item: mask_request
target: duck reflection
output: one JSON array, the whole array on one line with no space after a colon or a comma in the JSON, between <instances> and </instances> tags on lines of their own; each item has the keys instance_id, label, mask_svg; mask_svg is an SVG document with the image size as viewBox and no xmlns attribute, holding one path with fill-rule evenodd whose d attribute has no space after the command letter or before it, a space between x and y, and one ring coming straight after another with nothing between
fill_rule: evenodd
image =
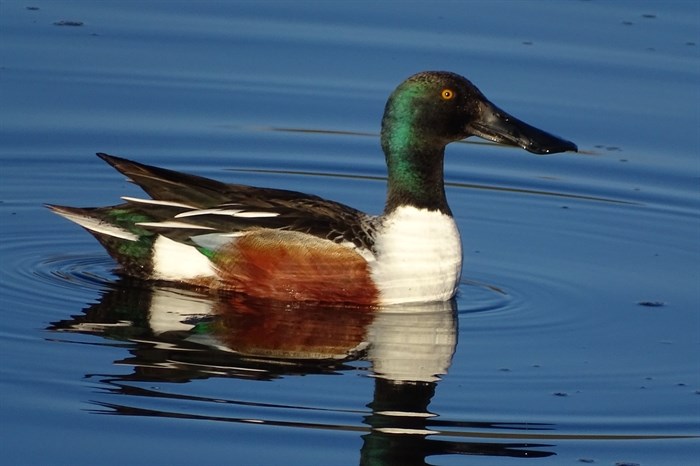
<instances>
[{"instance_id":1,"label":"duck reflection","mask_svg":"<svg viewBox=\"0 0 700 466\"><path fill-rule=\"evenodd\" d=\"M132 386L129 381L181 383L214 377L230 377L265 380L291 375L335 373L357 369L353 362L363 359L371 363L375 392L366 417L360 463L370 465L405 465L426 464L426 457L443 454L455 454L523 457L542 457L554 454L540 449L550 445L503 442L464 442L462 438L490 437L482 433L495 429L520 429L516 423L506 425L442 421L428 409L442 375L447 373L457 344L457 323L455 301L384 309L329 306L301 303L288 303L258 299L232 294L213 295L123 278L96 303L70 319L52 323L49 330L92 334L129 343L130 356L115 363L132 368L129 374L100 376L112 393L155 397L170 396L161 392ZM123 405L98 403L115 414L208 419L194 414L170 413ZM249 422L241 419L214 417L216 421ZM538 427L528 423L529 432ZM276 421L255 421L275 425Z\"/></svg>"}]
</instances>

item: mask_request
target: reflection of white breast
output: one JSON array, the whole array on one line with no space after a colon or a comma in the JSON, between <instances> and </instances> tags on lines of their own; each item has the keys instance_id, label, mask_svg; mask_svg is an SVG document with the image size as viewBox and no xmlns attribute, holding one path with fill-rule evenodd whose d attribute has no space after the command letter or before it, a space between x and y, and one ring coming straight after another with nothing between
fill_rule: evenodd
<instances>
[{"instance_id":1,"label":"reflection of white breast","mask_svg":"<svg viewBox=\"0 0 700 466\"><path fill-rule=\"evenodd\" d=\"M439 212L406 206L398 208L387 217L378 231L375 240L376 262L371 263L372 277L380 292L380 300L382 304L392 304L406 302L444 301L452 297L455 293L461 272L462 254L460 236L453 218Z\"/></svg>"},{"instance_id":2,"label":"reflection of white breast","mask_svg":"<svg viewBox=\"0 0 700 466\"><path fill-rule=\"evenodd\" d=\"M439 380L440 375L447 373L457 343L457 325L452 300L428 305L396 306L396 313L390 308L380 310L367 332L367 340L369 344L368 359L373 363L373 371L380 377L396 381L410 381L433 382Z\"/></svg>"}]
</instances>

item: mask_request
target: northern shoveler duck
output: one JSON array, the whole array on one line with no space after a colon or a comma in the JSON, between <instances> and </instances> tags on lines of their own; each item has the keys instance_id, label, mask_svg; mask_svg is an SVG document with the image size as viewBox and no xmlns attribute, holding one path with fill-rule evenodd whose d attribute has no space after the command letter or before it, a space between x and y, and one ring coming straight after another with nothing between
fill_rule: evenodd
<instances>
[{"instance_id":1,"label":"northern shoveler duck","mask_svg":"<svg viewBox=\"0 0 700 466\"><path fill-rule=\"evenodd\" d=\"M528 125L496 107L468 80L451 72L422 72L403 81L389 97L382 120L381 141L388 169L388 189L384 212L376 217L337 202L294 191L229 184L131 161L101 153L96 154L141 187L152 199L123 197L124 203L112 207L80 208L48 205L55 212L89 230L121 266L127 275L232 291L280 300L374 305L451 300L457 289L462 267L461 238L446 199L443 172L445 145L473 136L515 146L539 154L578 150L575 144Z\"/></svg>"}]
</instances>

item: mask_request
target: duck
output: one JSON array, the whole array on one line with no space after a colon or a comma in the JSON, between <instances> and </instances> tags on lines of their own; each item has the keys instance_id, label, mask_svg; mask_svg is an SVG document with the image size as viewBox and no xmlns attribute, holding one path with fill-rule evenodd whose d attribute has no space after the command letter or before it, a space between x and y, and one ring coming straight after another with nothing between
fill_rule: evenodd
<instances>
[{"instance_id":1,"label":"duck","mask_svg":"<svg viewBox=\"0 0 700 466\"><path fill-rule=\"evenodd\" d=\"M84 228L97 239L119 266L119 273L132 277L289 302L309 302L368 307L447 301L455 297L460 281L463 259L461 237L446 197L444 177L444 155L447 144L475 136L501 144L516 146L534 154L550 154L578 150L574 143L523 122L491 103L474 84L459 74L443 71L427 71L414 74L399 84L387 100L381 124L380 140L387 167L387 192L383 212L374 216L339 202L296 191L226 183L137 162L104 153L98 156L141 188L149 197L124 196L120 205L88 208L47 205L52 211Z\"/></svg>"}]
</instances>

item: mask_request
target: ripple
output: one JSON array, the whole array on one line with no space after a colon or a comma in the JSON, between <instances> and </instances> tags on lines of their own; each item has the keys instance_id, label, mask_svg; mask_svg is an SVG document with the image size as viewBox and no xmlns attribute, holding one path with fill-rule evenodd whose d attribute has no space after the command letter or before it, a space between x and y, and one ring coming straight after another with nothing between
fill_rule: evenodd
<instances>
[{"instance_id":1,"label":"ripple","mask_svg":"<svg viewBox=\"0 0 700 466\"><path fill-rule=\"evenodd\" d=\"M0 252L6 259L2 274L6 296L18 302L43 303L42 309L48 304L55 305L60 296L60 302L85 303L87 292L103 291L116 279L113 271L115 264L106 253L102 253L97 245L84 246L91 240L84 237L85 242L81 241L80 232L66 230L67 233L49 236L24 235L21 231L5 238L0 247ZM94 249L95 253L81 252L69 252L81 249ZM57 254L56 251L69 251Z\"/></svg>"},{"instance_id":2,"label":"ripple","mask_svg":"<svg viewBox=\"0 0 700 466\"><path fill-rule=\"evenodd\" d=\"M459 314L488 312L497 311L506 308L512 300L512 296L505 290L494 284L471 279L463 279L460 283L458 296L459 302Z\"/></svg>"},{"instance_id":3,"label":"ripple","mask_svg":"<svg viewBox=\"0 0 700 466\"><path fill-rule=\"evenodd\" d=\"M33 273L28 274L27 278L33 277L41 279L46 283L69 287L77 286L84 289L103 290L114 281L115 276L111 271L115 265L109 257L86 254L72 254L45 258L34 265Z\"/></svg>"},{"instance_id":4,"label":"ripple","mask_svg":"<svg viewBox=\"0 0 700 466\"><path fill-rule=\"evenodd\" d=\"M530 334L534 332L555 332L573 328L580 324L573 313L562 312L558 309L561 296L568 296L571 300L583 299L585 294L578 285L568 280L562 275L525 273L514 264L506 267L498 267L491 263L487 270L488 275L484 273L477 275L481 279L468 279L463 281L458 299L458 304L462 321L475 331L486 332L497 332L502 335Z\"/></svg>"}]
</instances>

